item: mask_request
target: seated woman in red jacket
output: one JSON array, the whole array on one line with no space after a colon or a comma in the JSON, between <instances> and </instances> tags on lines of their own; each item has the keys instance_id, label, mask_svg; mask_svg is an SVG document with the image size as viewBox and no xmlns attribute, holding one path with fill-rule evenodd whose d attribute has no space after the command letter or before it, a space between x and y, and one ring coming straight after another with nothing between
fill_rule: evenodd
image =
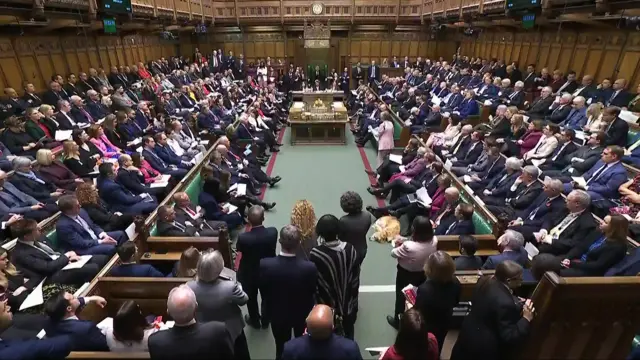
<instances>
[{"instance_id":1,"label":"seated woman in red jacket","mask_svg":"<svg viewBox=\"0 0 640 360\"><path fill-rule=\"evenodd\" d=\"M85 181L79 178L68 168L64 164L58 160L56 158L52 151L48 149L41 149L36 152L37 169L44 180L52 183L58 188L72 191L76 189L77 185Z\"/></svg>"},{"instance_id":2,"label":"seated woman in red jacket","mask_svg":"<svg viewBox=\"0 0 640 360\"><path fill-rule=\"evenodd\" d=\"M405 360L414 359L439 360L438 344L435 336L427 331L426 323L419 311L412 307L403 314L400 321L400 325L394 345L388 348L379 360Z\"/></svg>"}]
</instances>

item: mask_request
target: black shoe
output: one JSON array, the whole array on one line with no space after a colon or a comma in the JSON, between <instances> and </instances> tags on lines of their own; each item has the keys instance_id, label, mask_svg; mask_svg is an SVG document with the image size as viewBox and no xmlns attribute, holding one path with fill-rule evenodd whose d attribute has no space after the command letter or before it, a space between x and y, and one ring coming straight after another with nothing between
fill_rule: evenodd
<instances>
[{"instance_id":1,"label":"black shoe","mask_svg":"<svg viewBox=\"0 0 640 360\"><path fill-rule=\"evenodd\" d=\"M400 215L397 214L399 213L395 210L389 210L388 214L391 216L395 217L399 219Z\"/></svg>"},{"instance_id":2,"label":"black shoe","mask_svg":"<svg viewBox=\"0 0 640 360\"><path fill-rule=\"evenodd\" d=\"M261 325L262 329L268 329L270 324L269 323L268 321L262 321Z\"/></svg>"},{"instance_id":3,"label":"black shoe","mask_svg":"<svg viewBox=\"0 0 640 360\"><path fill-rule=\"evenodd\" d=\"M245 314L244 319L246 323L246 324L255 329L260 329L261 325L259 320L257 320L251 319L249 315L247 314Z\"/></svg>"},{"instance_id":4,"label":"black shoe","mask_svg":"<svg viewBox=\"0 0 640 360\"><path fill-rule=\"evenodd\" d=\"M270 187L274 187L281 179L275 178L271 178L268 183Z\"/></svg>"},{"instance_id":5,"label":"black shoe","mask_svg":"<svg viewBox=\"0 0 640 360\"><path fill-rule=\"evenodd\" d=\"M276 206L276 203L274 202L270 202L272 203L264 203L260 204L264 209L266 211L270 210Z\"/></svg>"},{"instance_id":6,"label":"black shoe","mask_svg":"<svg viewBox=\"0 0 640 360\"><path fill-rule=\"evenodd\" d=\"M279 149L274 147L270 149L271 154L272 153L276 153L279 152Z\"/></svg>"},{"instance_id":7,"label":"black shoe","mask_svg":"<svg viewBox=\"0 0 640 360\"><path fill-rule=\"evenodd\" d=\"M399 327L399 319L396 317L389 315L387 315L386 318L388 324L397 330Z\"/></svg>"}]
</instances>

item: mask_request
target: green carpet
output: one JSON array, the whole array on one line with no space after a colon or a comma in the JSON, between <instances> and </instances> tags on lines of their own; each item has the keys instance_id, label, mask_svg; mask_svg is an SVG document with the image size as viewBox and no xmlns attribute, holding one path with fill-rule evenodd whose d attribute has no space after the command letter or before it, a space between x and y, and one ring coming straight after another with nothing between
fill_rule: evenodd
<instances>
[{"instance_id":1,"label":"green carpet","mask_svg":"<svg viewBox=\"0 0 640 360\"><path fill-rule=\"evenodd\" d=\"M363 198L364 206L370 205L377 206L376 198L366 192L369 182L359 150L353 142L353 135L347 130L347 145L306 145L290 146L289 141L289 130L287 129L280 152L277 156L271 176L280 175L283 179L277 186L266 191L265 201L278 203L276 208L266 214L265 225L280 228L289 223L291 209L296 201L305 199L311 202L318 218L325 214L332 214L340 218L343 214L339 202L340 195L349 190L358 192ZM365 359L376 358L363 351L367 347L387 346L393 343L396 331L386 323L385 316L393 312L394 300L393 285L395 281L395 261L390 258L391 245L369 242L369 249L361 271L361 286L365 286L360 293L358 319L356 323L355 337ZM270 330L256 330L247 326L245 329L252 359L272 359L275 355L275 344ZM364 149L365 154L371 165L375 167L377 153L369 143ZM375 284L379 287L369 287Z\"/></svg>"}]
</instances>

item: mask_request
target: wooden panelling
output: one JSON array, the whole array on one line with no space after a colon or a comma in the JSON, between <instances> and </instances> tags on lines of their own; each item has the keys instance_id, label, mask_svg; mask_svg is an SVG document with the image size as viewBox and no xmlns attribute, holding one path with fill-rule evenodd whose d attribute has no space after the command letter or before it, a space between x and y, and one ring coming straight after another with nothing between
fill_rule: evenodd
<instances>
[{"instance_id":1,"label":"wooden panelling","mask_svg":"<svg viewBox=\"0 0 640 360\"><path fill-rule=\"evenodd\" d=\"M527 64L535 64L538 70L546 67L551 71L557 69L565 73L571 70L576 71L579 77L588 74L595 76L599 82L604 78L625 78L629 83L628 89L633 92L640 81L640 33L636 32L613 31L609 32L579 32L568 30L544 32L499 33L488 31L483 33L476 39L464 38L461 47L461 54L469 56L479 56L485 58L501 58L508 62L517 61L521 70L525 68ZM511 46L509 42L510 36L513 40Z\"/></svg>"},{"instance_id":2,"label":"wooden panelling","mask_svg":"<svg viewBox=\"0 0 640 360\"><path fill-rule=\"evenodd\" d=\"M59 74L65 77L70 73L86 72L92 67L97 69L102 67L107 73L111 66L125 66L135 64L140 61L144 62L164 56L175 55L174 45L159 44L159 39L155 36L146 37L134 35L122 38L109 36L85 37L26 36L14 38L0 38L0 87L12 87L21 92L24 82L32 82L37 89L44 90L53 75Z\"/></svg>"}]
</instances>

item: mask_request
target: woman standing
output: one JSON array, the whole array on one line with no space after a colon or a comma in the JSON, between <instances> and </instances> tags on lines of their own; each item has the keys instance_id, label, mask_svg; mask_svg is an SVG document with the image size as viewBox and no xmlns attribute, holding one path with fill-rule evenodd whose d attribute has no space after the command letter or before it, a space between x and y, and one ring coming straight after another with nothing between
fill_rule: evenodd
<instances>
[{"instance_id":1,"label":"woman standing","mask_svg":"<svg viewBox=\"0 0 640 360\"><path fill-rule=\"evenodd\" d=\"M305 259L309 259L309 255L311 251L318 243L318 237L315 231L316 223L316 217L314 209L311 203L306 200L300 200L295 203L291 213L290 223L298 228L301 234L301 241L297 251L297 256Z\"/></svg>"},{"instance_id":2,"label":"woman standing","mask_svg":"<svg viewBox=\"0 0 640 360\"><path fill-rule=\"evenodd\" d=\"M399 316L404 312L405 304L405 298L402 289L408 285L420 286L425 280L425 276L423 268L428 257L437 250L437 239L434 238L433 228L431 222L427 217L421 216L417 216L412 223L412 234L410 239L399 238L394 241L394 248L392 249L391 256L397 259L396 292L394 315L387 315L387 322L393 327L398 329L399 325Z\"/></svg>"},{"instance_id":3,"label":"woman standing","mask_svg":"<svg viewBox=\"0 0 640 360\"><path fill-rule=\"evenodd\" d=\"M244 329L245 324L240 307L248 303L248 297L240 285L235 279L223 275L224 265L222 254L218 251L207 251L202 254L197 265L197 275L195 280L191 280L187 284L195 294L198 305L196 313L196 320L202 323L213 321L224 322L234 344L234 360L249 360L250 356Z\"/></svg>"},{"instance_id":4,"label":"woman standing","mask_svg":"<svg viewBox=\"0 0 640 360\"><path fill-rule=\"evenodd\" d=\"M354 327L357 317L360 267L357 253L352 244L339 240L339 221L335 216L328 214L320 218L316 226L316 230L321 245L313 248L310 253L309 258L316 266L318 270L318 284L316 292L316 303L326 305L334 309L336 330L338 334L344 333L345 338L354 339Z\"/></svg>"},{"instance_id":5,"label":"woman standing","mask_svg":"<svg viewBox=\"0 0 640 360\"><path fill-rule=\"evenodd\" d=\"M427 360L439 360L438 348L439 344L434 335L428 331L427 325L424 318L417 309L413 308L408 310L403 314L400 325L394 345L388 348L379 360L412 360L416 359Z\"/></svg>"},{"instance_id":6,"label":"woman standing","mask_svg":"<svg viewBox=\"0 0 640 360\"><path fill-rule=\"evenodd\" d=\"M394 126L392 122L391 115L386 111L380 114L380 118L382 122L377 128L375 132L379 135L378 142L377 163L376 167L380 167L385 159L389 156L394 147Z\"/></svg>"},{"instance_id":7,"label":"woman standing","mask_svg":"<svg viewBox=\"0 0 640 360\"><path fill-rule=\"evenodd\" d=\"M474 360L481 359L504 360L515 358L514 354L528 335L530 330L530 324L535 312L532 301L528 300L523 304L519 298L513 295L514 290L521 286L523 277L523 268L509 259L497 265L494 276L481 278L475 287L472 301L473 305L469 314L464 320L458 337L451 354L450 360Z\"/></svg>"},{"instance_id":8,"label":"woman standing","mask_svg":"<svg viewBox=\"0 0 640 360\"><path fill-rule=\"evenodd\" d=\"M455 275L455 265L453 260L450 255L443 251L437 251L430 255L425 266L424 270L427 280L418 287L416 298L415 308L419 310L425 319L427 330L435 335L438 345L438 353L440 353L450 325L453 314L453 308L459 304L461 293L461 286Z\"/></svg>"},{"instance_id":9,"label":"woman standing","mask_svg":"<svg viewBox=\"0 0 640 360\"><path fill-rule=\"evenodd\" d=\"M359 265L361 266L367 253L367 241L366 236L371 225L372 221L371 213L363 211L363 203L362 199L358 193L351 191L347 191L340 197L340 205L342 210L347 214L340 218L340 239L353 245L358 255Z\"/></svg>"}]
</instances>

